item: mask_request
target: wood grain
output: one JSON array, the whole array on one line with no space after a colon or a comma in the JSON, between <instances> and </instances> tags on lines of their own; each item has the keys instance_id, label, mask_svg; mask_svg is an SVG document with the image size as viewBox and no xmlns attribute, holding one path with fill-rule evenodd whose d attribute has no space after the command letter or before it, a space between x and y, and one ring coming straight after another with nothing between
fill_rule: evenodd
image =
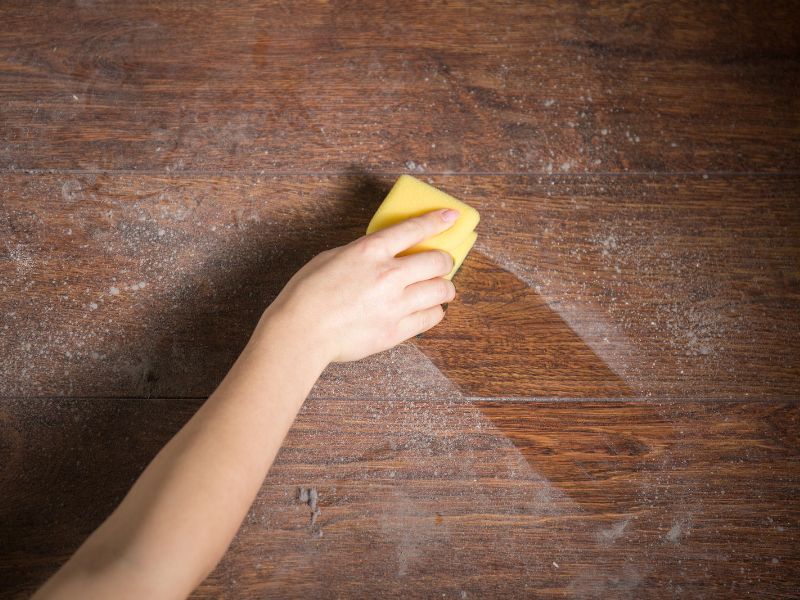
<instances>
[{"instance_id":1,"label":"wood grain","mask_svg":"<svg viewBox=\"0 0 800 600\"><path fill-rule=\"evenodd\" d=\"M397 174L410 171L475 206L482 214L478 244L455 279L459 294L441 325L422 337L361 362L331 366L317 383L227 556L193 596L197 598L312 597L492 598L796 597L800 570L800 427L800 25L797 2L446 2L287 2L274 0L54 2L6 0L0 11L0 598L26 598L111 511L153 455L188 419L225 373L263 310L292 274L315 253L358 237ZM318 489L320 516L298 500L299 487Z\"/></svg>"},{"instance_id":2,"label":"wood grain","mask_svg":"<svg viewBox=\"0 0 800 600\"><path fill-rule=\"evenodd\" d=\"M503 179L502 188L482 177L452 187L454 193L475 201L484 218L477 249L537 292L608 366L641 395L728 397L743 395L796 397L800 375L800 216L797 206L800 184L794 177L642 177L622 178Z\"/></svg>"},{"instance_id":3,"label":"wood grain","mask_svg":"<svg viewBox=\"0 0 800 600\"><path fill-rule=\"evenodd\" d=\"M621 397L634 395L631 389L570 327L558 313L549 307L543 297L482 253L475 251L457 274L457 284L462 293L448 308L446 323L424 334L416 344L463 394L471 397L522 396L554 396Z\"/></svg>"},{"instance_id":4,"label":"wood grain","mask_svg":"<svg viewBox=\"0 0 800 600\"><path fill-rule=\"evenodd\" d=\"M195 598L311 597L541 597L729 597L733 596L792 597L800 571L797 496L800 487L798 403L482 402L423 401L389 397L373 401L314 399L307 403L226 558L195 594ZM59 565L112 508L144 465L200 404L196 401L51 400L5 400L0 407L0 429L3 493L0 497L0 598L23 597ZM321 514L312 526L309 507L297 500L298 487L317 488Z\"/></svg>"},{"instance_id":5,"label":"wood grain","mask_svg":"<svg viewBox=\"0 0 800 600\"><path fill-rule=\"evenodd\" d=\"M796 171L800 130L800 41L795 2L709 4L693 2L654 3L516 2L371 2L369 8L350 2L289 3L256 1L54 3L13 0L0 6L0 95L2 102L0 169L42 169L293 172L339 172L356 164L370 170L448 172Z\"/></svg>"},{"instance_id":6,"label":"wood grain","mask_svg":"<svg viewBox=\"0 0 800 600\"><path fill-rule=\"evenodd\" d=\"M476 396L596 397L630 395L660 397L795 397L800 391L800 217L796 204L800 186L797 177L548 177L461 176L432 178L431 182L475 205L483 215L478 246L455 281L459 294L444 324L414 344L445 376L412 349L327 371L313 395L373 398L395 389L419 396L436 393ZM203 397L213 389L246 340L259 315L292 274L315 253L358 237L393 179L352 174L339 177L204 177L64 174L0 176L0 286L0 395L37 395Z\"/></svg>"}]
</instances>

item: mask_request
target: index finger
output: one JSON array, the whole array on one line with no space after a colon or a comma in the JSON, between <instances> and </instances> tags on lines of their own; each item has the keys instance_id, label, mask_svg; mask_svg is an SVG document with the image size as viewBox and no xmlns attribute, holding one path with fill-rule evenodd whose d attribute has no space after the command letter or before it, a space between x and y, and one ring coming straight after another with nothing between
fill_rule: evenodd
<instances>
[{"instance_id":1,"label":"index finger","mask_svg":"<svg viewBox=\"0 0 800 600\"><path fill-rule=\"evenodd\" d=\"M456 221L460 213L452 209L439 209L420 216L411 218L376 232L371 235L384 241L389 252L393 256L421 242L450 228Z\"/></svg>"}]
</instances>

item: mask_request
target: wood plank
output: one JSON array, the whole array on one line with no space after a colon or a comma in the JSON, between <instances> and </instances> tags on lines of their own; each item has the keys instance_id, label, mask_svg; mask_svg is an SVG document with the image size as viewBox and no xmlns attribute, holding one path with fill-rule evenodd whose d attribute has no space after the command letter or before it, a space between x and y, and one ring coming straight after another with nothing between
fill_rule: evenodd
<instances>
[{"instance_id":1,"label":"wood plank","mask_svg":"<svg viewBox=\"0 0 800 600\"><path fill-rule=\"evenodd\" d=\"M417 397L498 396L551 397L650 396L727 398L741 396L791 398L800 393L800 218L796 205L800 184L797 177L457 177L430 178L431 182L475 205L483 215L477 249L455 279L460 296L451 306L445 323L411 346L360 364L330 368L312 395L375 398L393 391ZM203 397L210 393L241 348L260 313L296 269L321 249L342 244L360 235L393 178L352 175L337 177L196 177L113 175L8 174L0 176L0 396L38 395Z\"/></svg>"},{"instance_id":2,"label":"wood plank","mask_svg":"<svg viewBox=\"0 0 800 600\"><path fill-rule=\"evenodd\" d=\"M642 5L551 1L536 3L480 1L437 4L378 2L367 8L351 2L284 3L259 0L176 2L61 3L13 0L0 5L0 96L2 100L0 159L1 169L154 169L160 171L338 172L359 165L370 170L448 172L797 171L800 125L800 37L794 1L722 5L687 2Z\"/></svg>"},{"instance_id":3,"label":"wood plank","mask_svg":"<svg viewBox=\"0 0 800 600\"><path fill-rule=\"evenodd\" d=\"M307 597L485 597L489 596L606 597L792 597L800 574L799 431L800 406L795 402L666 403L618 402L466 402L409 400L392 396L377 400L312 399L306 404L260 494L224 561L193 596L198 598ZM48 575L110 511L144 465L200 404L196 400L4 400L0 405L0 456L4 465L0 501L0 598L23 597ZM318 490L320 515L312 525L309 507L297 500L299 486Z\"/></svg>"},{"instance_id":4,"label":"wood plank","mask_svg":"<svg viewBox=\"0 0 800 600\"><path fill-rule=\"evenodd\" d=\"M601 179L567 178L554 180L521 178L498 187L493 180L478 178L453 189L463 197L475 199L484 217L483 235L478 238L477 249L532 288L612 370L639 395L727 398L739 396L795 397L800 379L800 217L797 207L800 184L795 178L699 177Z\"/></svg>"}]
</instances>

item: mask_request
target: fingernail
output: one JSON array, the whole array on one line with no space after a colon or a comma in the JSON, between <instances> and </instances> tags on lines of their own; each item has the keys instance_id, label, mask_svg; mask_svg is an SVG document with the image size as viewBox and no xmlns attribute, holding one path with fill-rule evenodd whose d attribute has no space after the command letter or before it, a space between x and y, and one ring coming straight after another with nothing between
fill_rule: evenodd
<instances>
[{"instance_id":1,"label":"fingernail","mask_svg":"<svg viewBox=\"0 0 800 600\"><path fill-rule=\"evenodd\" d=\"M443 211L442 216L443 221L447 222L451 222L455 221L458 217L460 213L458 211L451 209L447 209Z\"/></svg>"}]
</instances>

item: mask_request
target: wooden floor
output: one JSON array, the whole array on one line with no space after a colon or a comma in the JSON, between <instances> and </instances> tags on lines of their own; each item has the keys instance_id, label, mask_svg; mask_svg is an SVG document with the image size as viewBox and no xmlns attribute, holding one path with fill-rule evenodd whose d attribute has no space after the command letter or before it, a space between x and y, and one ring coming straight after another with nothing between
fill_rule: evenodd
<instances>
[{"instance_id":1,"label":"wooden floor","mask_svg":"<svg viewBox=\"0 0 800 600\"><path fill-rule=\"evenodd\" d=\"M146 464L219 382L263 309L297 268L317 252L358 237L396 176L409 171L477 207L482 213L479 242L455 280L459 294L442 325L419 339L361 362L330 367L315 387L229 553L193 597L528 598L797 597L800 577L800 30L798 3L374 2L41 2L7 0L0 10L0 598L26 598L114 508ZM314 523L298 489L316 488L321 512Z\"/></svg>"}]
</instances>

